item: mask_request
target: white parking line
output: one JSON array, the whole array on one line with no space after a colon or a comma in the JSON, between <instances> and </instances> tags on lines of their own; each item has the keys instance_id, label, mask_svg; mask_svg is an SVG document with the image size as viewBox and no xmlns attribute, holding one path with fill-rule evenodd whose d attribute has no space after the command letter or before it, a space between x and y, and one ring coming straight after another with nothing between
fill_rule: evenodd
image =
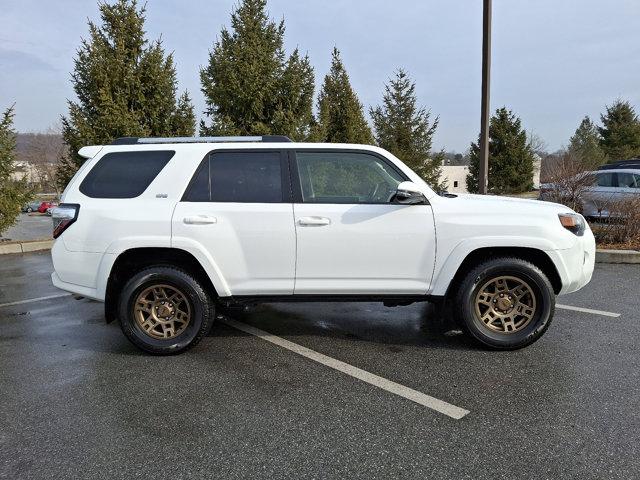
<instances>
[{"instance_id":1,"label":"white parking line","mask_svg":"<svg viewBox=\"0 0 640 480\"><path fill-rule=\"evenodd\" d=\"M567 305L560 304L556 304L556 307L560 309L568 310L599 315L616 318L621 316L622 314L605 311L597 310L586 308Z\"/></svg>"},{"instance_id":2,"label":"white parking line","mask_svg":"<svg viewBox=\"0 0 640 480\"><path fill-rule=\"evenodd\" d=\"M312 360L389 392L405 398L457 420L463 418L469 411L384 378L297 344L249 325L225 317L222 321L228 325L244 332L255 336Z\"/></svg>"},{"instance_id":3,"label":"white parking line","mask_svg":"<svg viewBox=\"0 0 640 480\"><path fill-rule=\"evenodd\" d=\"M66 297L72 295L69 293L63 293L59 294L35 298L24 300L12 302L0 304L0 308L5 307L24 304L35 302L52 299L57 298Z\"/></svg>"}]
</instances>

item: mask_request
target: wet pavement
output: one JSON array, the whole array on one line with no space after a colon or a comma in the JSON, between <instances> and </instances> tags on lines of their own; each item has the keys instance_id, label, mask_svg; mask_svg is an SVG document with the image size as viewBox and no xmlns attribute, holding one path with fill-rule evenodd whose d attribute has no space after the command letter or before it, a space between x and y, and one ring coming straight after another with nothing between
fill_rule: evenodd
<instances>
[{"instance_id":1,"label":"wet pavement","mask_svg":"<svg viewBox=\"0 0 640 480\"><path fill-rule=\"evenodd\" d=\"M638 478L640 467L640 363L638 344L640 266L598 265L592 283L581 291L558 299L563 304L620 313L618 318L559 309L551 328L538 343L517 352L485 351L432 316L426 305L390 308L371 303L290 304L264 305L233 315L234 319L470 411L459 421L221 323L194 350L176 357L152 357L140 353L123 337L117 324L104 324L102 304L68 296L12 305L7 304L62 293L50 284L51 263L48 252L0 256L0 478L476 478Z\"/></svg>"}]
</instances>

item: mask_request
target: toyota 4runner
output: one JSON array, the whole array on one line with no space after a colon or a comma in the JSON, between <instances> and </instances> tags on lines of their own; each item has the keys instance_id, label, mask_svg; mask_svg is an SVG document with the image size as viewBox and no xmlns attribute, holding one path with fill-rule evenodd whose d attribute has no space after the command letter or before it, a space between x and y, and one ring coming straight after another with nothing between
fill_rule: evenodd
<instances>
[{"instance_id":1,"label":"toyota 4runner","mask_svg":"<svg viewBox=\"0 0 640 480\"><path fill-rule=\"evenodd\" d=\"M287 137L201 137L197 138L120 138L110 145L83 147L79 154L87 159L64 191L61 205L53 211L54 237L52 282L64 290L105 303L106 321L118 319L125 335L138 347L153 354L179 353L196 344L212 327L216 307L260 301L380 301L389 306L428 301L443 303L466 331L489 348L516 349L533 343L548 329L554 313L555 296L576 291L589 282L594 267L595 245L593 236L583 217L565 206L539 201L489 196L437 194L421 178L388 151L369 145L291 143Z\"/></svg>"}]
</instances>

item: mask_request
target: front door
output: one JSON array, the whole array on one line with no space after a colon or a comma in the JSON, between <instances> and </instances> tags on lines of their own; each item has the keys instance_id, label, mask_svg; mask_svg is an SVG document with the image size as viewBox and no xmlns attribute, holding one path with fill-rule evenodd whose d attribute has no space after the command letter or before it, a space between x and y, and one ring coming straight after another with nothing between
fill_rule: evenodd
<instances>
[{"instance_id":1,"label":"front door","mask_svg":"<svg viewBox=\"0 0 640 480\"><path fill-rule=\"evenodd\" d=\"M430 205L402 205L393 203L392 198L399 183L409 179L389 161L375 154L350 150L300 150L292 154L292 178L294 189L294 211L297 236L297 250L295 294L426 294L433 272L435 253L434 221Z\"/></svg>"},{"instance_id":2,"label":"front door","mask_svg":"<svg viewBox=\"0 0 640 480\"><path fill-rule=\"evenodd\" d=\"M609 171L600 171L595 174L596 178L594 184L587 189L584 194L584 212L585 216L594 217L600 217L598 216L608 217L611 204L616 200L616 194L619 190L617 184L617 173Z\"/></svg>"},{"instance_id":3,"label":"front door","mask_svg":"<svg viewBox=\"0 0 640 480\"><path fill-rule=\"evenodd\" d=\"M202 162L183 198L176 206L173 216L172 229L172 242L177 246L194 244L199 248L203 248L218 268L232 295L289 295L293 293L294 281L296 242L287 158L282 152L275 150L252 150L241 151L219 151L210 153Z\"/></svg>"}]
</instances>

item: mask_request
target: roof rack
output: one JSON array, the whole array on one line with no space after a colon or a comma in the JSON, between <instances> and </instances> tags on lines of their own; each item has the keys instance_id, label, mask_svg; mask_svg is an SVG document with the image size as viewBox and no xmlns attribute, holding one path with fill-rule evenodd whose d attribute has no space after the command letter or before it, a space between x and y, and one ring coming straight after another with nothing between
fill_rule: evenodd
<instances>
[{"instance_id":1,"label":"roof rack","mask_svg":"<svg viewBox=\"0 0 640 480\"><path fill-rule=\"evenodd\" d=\"M291 142L290 138L286 136L274 135L265 135L263 136L214 136L192 137L121 137L112 141L110 145L127 145L150 144L185 143L221 143L225 142L234 143L257 143Z\"/></svg>"}]
</instances>

